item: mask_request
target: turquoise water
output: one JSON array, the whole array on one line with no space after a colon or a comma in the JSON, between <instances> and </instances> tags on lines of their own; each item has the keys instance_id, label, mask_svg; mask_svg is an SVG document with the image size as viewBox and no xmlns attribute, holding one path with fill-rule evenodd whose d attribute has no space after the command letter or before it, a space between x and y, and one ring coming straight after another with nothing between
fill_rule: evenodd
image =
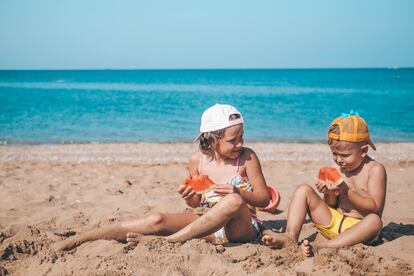
<instances>
[{"instance_id":1,"label":"turquoise water","mask_svg":"<svg viewBox=\"0 0 414 276\"><path fill-rule=\"evenodd\" d=\"M314 142L324 141L327 127L332 119L353 109L367 120L374 142L414 141L414 69L310 69L306 70L101 70L79 71L0 71L0 142L5 143L148 142L187 142L192 140L198 132L200 118L203 111L215 102L232 104L242 112L245 118L246 140L251 141L291 141Z\"/></svg>"}]
</instances>

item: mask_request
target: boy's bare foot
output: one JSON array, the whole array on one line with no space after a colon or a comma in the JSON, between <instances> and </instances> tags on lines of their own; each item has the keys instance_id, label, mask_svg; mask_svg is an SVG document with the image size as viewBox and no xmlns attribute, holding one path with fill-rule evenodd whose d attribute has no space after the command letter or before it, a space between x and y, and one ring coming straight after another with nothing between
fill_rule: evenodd
<instances>
[{"instance_id":1,"label":"boy's bare foot","mask_svg":"<svg viewBox=\"0 0 414 276\"><path fill-rule=\"evenodd\" d=\"M306 238L301 244L301 248L302 252L305 257L310 257L314 256L318 249L318 246L316 244L312 245Z\"/></svg>"},{"instance_id":2,"label":"boy's bare foot","mask_svg":"<svg viewBox=\"0 0 414 276\"><path fill-rule=\"evenodd\" d=\"M263 244L270 247L274 249L279 249L287 247L291 245L295 245L296 243L289 237L285 234L281 234L271 233L268 232L263 235L262 240Z\"/></svg>"}]
</instances>

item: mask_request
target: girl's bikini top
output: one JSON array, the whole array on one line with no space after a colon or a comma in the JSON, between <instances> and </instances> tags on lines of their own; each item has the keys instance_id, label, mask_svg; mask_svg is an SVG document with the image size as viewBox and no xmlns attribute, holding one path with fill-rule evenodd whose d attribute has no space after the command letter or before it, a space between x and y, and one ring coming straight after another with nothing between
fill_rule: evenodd
<instances>
[{"instance_id":1,"label":"girl's bikini top","mask_svg":"<svg viewBox=\"0 0 414 276\"><path fill-rule=\"evenodd\" d=\"M249 183L247 178L243 178L239 173L239 169L240 155L238 159L237 158L236 170L235 175L226 183L232 185L240 189L248 191L248 192L252 192L253 190L251 183ZM210 208L216 204L222 197L222 196L217 194L212 190L202 195L201 201L200 205L204 207ZM199 162L199 173L201 173L202 163L203 156L201 155Z\"/></svg>"}]
</instances>

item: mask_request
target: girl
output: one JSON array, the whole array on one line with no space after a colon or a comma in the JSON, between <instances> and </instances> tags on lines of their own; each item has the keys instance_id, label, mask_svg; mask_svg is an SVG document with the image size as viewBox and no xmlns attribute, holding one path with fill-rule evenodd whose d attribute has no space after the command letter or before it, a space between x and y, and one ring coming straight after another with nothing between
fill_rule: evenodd
<instances>
[{"instance_id":1,"label":"girl","mask_svg":"<svg viewBox=\"0 0 414 276\"><path fill-rule=\"evenodd\" d=\"M179 186L177 191L190 207L205 207L206 212L201 213L163 213L153 214L147 217L118 223L87 232L83 234L69 238L56 244L55 249L69 250L85 242L101 239L113 239L121 241L137 242L145 238L144 235L151 235L164 236L168 240L174 242L182 242L194 238L205 238L212 243L235 242L245 242L253 240L260 235L259 222L255 214L255 207L267 207L269 199L264 178L259 161L254 151L243 146L243 119L241 113L229 105L216 104L205 111L201 119L200 133L196 139L199 143L200 150L191 155L189 162L189 175L201 174L208 175L216 185L214 190L201 196L195 193L191 187Z\"/></svg>"}]
</instances>

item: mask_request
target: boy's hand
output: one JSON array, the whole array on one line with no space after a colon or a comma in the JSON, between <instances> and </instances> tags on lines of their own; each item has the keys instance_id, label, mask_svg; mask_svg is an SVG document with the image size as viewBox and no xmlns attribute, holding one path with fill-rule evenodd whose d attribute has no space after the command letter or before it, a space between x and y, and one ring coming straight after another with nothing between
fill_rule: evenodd
<instances>
[{"instance_id":1,"label":"boy's hand","mask_svg":"<svg viewBox=\"0 0 414 276\"><path fill-rule=\"evenodd\" d=\"M238 193L239 195L240 191L239 188L236 187L230 184L217 184L214 190L215 193L221 195L225 195L233 193Z\"/></svg>"},{"instance_id":2,"label":"boy's hand","mask_svg":"<svg viewBox=\"0 0 414 276\"><path fill-rule=\"evenodd\" d=\"M191 198L192 197L196 194L193 189L189 186L187 187L183 184L182 184L178 187L177 191L181 196L182 198L186 200Z\"/></svg>"},{"instance_id":3,"label":"boy's hand","mask_svg":"<svg viewBox=\"0 0 414 276\"><path fill-rule=\"evenodd\" d=\"M336 187L338 187L337 190L336 189L338 195L340 194L346 196L348 195L349 188L347 184L343 181Z\"/></svg>"},{"instance_id":4,"label":"boy's hand","mask_svg":"<svg viewBox=\"0 0 414 276\"><path fill-rule=\"evenodd\" d=\"M327 180L323 180L317 179L317 183L315 184L316 186L318 191L325 194L337 194L338 187L334 185L331 181Z\"/></svg>"}]
</instances>

